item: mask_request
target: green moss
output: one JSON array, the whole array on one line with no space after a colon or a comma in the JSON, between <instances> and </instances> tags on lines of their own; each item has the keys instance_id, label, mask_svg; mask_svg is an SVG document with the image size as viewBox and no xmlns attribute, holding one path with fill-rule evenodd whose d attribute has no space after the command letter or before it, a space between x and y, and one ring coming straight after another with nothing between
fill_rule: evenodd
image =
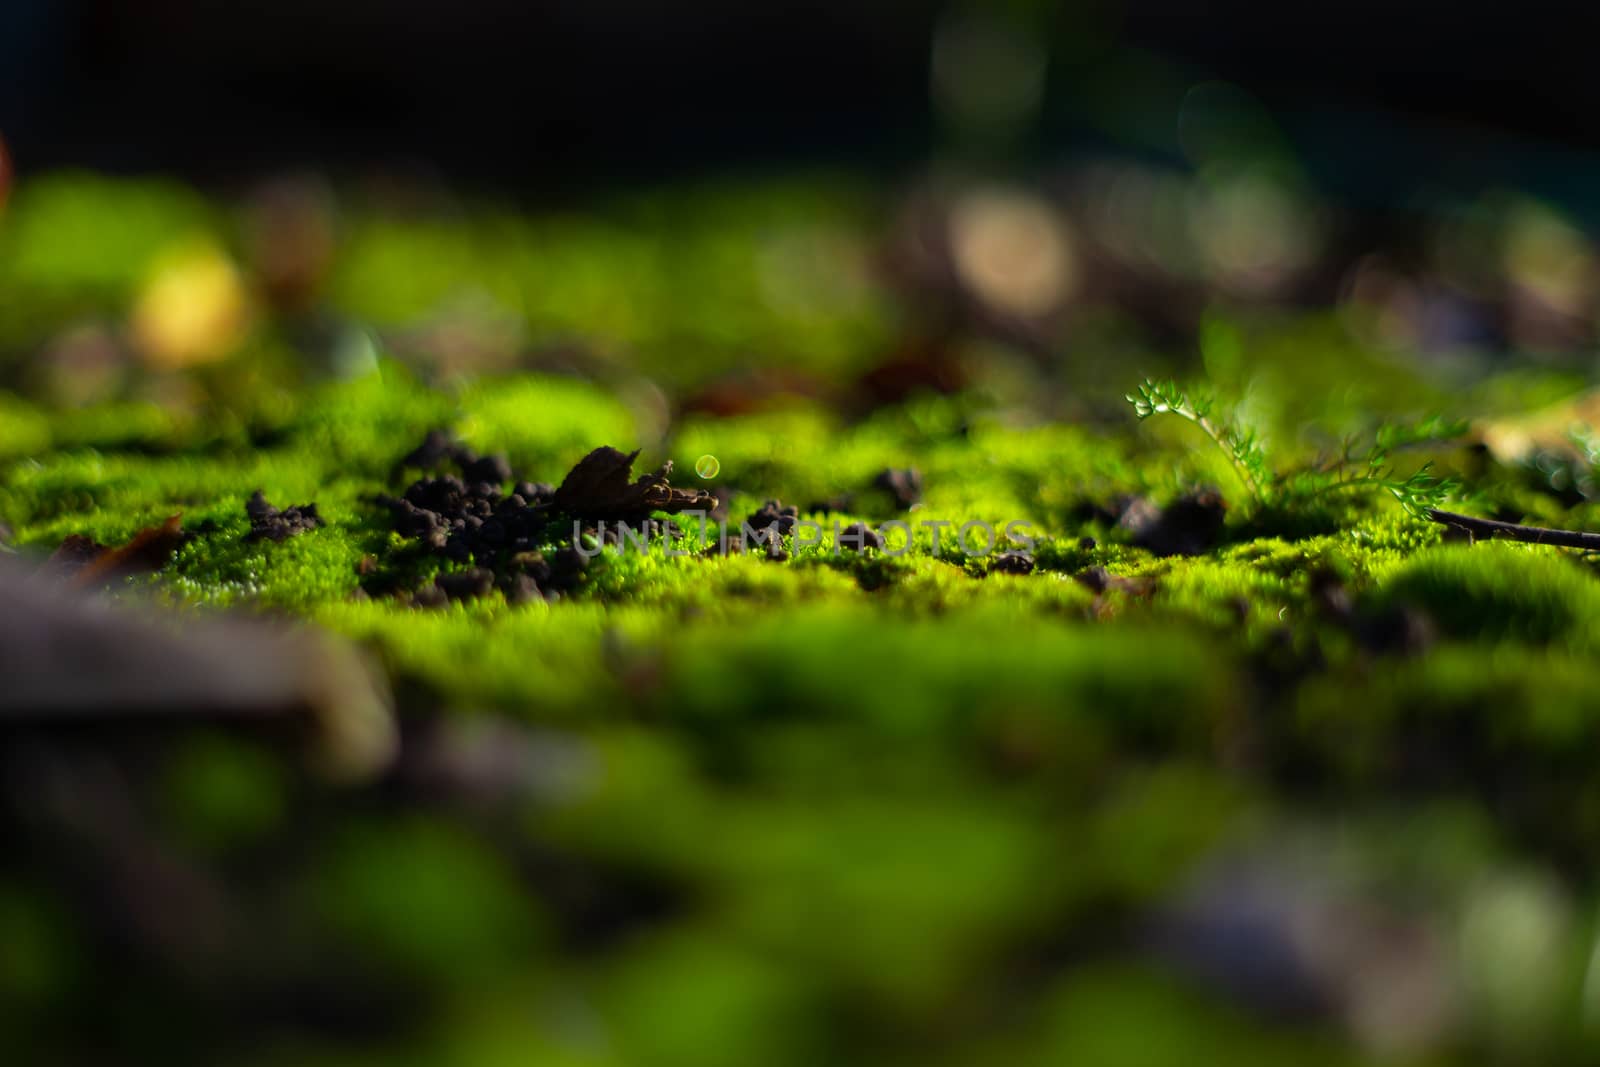
<instances>
[{"instance_id":1,"label":"green moss","mask_svg":"<svg viewBox=\"0 0 1600 1067\"><path fill-rule=\"evenodd\" d=\"M496 596L480 602L424 612L387 602L338 602L321 605L311 617L372 646L387 666L401 680L421 684L451 704L514 708L531 717L580 720L605 715L619 697L619 686L608 667L602 642L611 618L602 606L533 604L512 609Z\"/></svg>"},{"instance_id":2,"label":"green moss","mask_svg":"<svg viewBox=\"0 0 1600 1067\"><path fill-rule=\"evenodd\" d=\"M815 1032L820 1009L803 973L735 939L713 937L697 930L649 938L610 975L600 1010L602 1018L621 1037L617 1062L654 1064L663 1067L735 1066L752 1063L805 1065L819 1052L794 1036Z\"/></svg>"},{"instance_id":3,"label":"green moss","mask_svg":"<svg viewBox=\"0 0 1600 1067\"><path fill-rule=\"evenodd\" d=\"M1423 607L1447 633L1466 638L1554 643L1590 649L1600 637L1600 589L1591 570L1552 550L1492 543L1475 546L1442 547L1421 554L1389 574L1382 588L1389 600Z\"/></svg>"},{"instance_id":4,"label":"green moss","mask_svg":"<svg viewBox=\"0 0 1600 1067\"><path fill-rule=\"evenodd\" d=\"M884 343L895 317L885 292L870 276L869 248L859 231L863 195L839 181L831 195L820 195L810 186L728 196L726 192L620 199L585 217L559 216L525 217L493 205L451 216L421 219L361 211L353 221L333 283L333 302L348 314L386 326L402 326L457 312L494 317L542 346L581 342L606 361L622 358L658 380L688 386L745 367L751 350L808 370L834 374L860 365L863 356Z\"/></svg>"},{"instance_id":5,"label":"green moss","mask_svg":"<svg viewBox=\"0 0 1600 1067\"><path fill-rule=\"evenodd\" d=\"M84 173L49 175L21 183L11 204L0 252L7 276L15 282L39 287L127 293L156 254L186 232L206 225L212 218L212 208L191 190L171 182L112 180Z\"/></svg>"},{"instance_id":6,"label":"green moss","mask_svg":"<svg viewBox=\"0 0 1600 1067\"><path fill-rule=\"evenodd\" d=\"M345 828L328 840L323 858L306 890L311 910L354 950L391 968L406 980L449 983L470 975L481 977L520 961L538 938L538 926L512 872L494 852L459 829L433 821L419 819ZM462 898L473 901L470 909L458 906Z\"/></svg>"},{"instance_id":7,"label":"green moss","mask_svg":"<svg viewBox=\"0 0 1600 1067\"><path fill-rule=\"evenodd\" d=\"M1334 1065L1364 1061L1325 1038L1233 1013L1166 975L1146 969L1128 968L1070 977L1053 990L1032 1034L1003 1041L972 1064L1001 1060L1017 1063L1091 1062L1122 1067L1144 1067L1183 1062L1225 1062L1264 1066L1286 1062Z\"/></svg>"},{"instance_id":8,"label":"green moss","mask_svg":"<svg viewBox=\"0 0 1600 1067\"><path fill-rule=\"evenodd\" d=\"M248 522L242 518L244 500L231 496L218 530L181 548L168 568L171 591L188 602L224 606L241 603L311 612L324 603L346 599L358 589L357 565L363 555L361 538L367 527L350 520L339 506L324 509L330 526L300 534L282 543L246 540ZM382 534L373 537L381 545Z\"/></svg>"},{"instance_id":9,"label":"green moss","mask_svg":"<svg viewBox=\"0 0 1600 1067\"><path fill-rule=\"evenodd\" d=\"M1484 760L1523 756L1544 761L1563 755L1580 761L1600 723L1600 699L1592 688L1593 671L1584 654L1503 645L1489 652L1467 645L1441 647L1418 661L1382 665L1354 689L1347 683L1336 690L1330 679L1308 685L1301 694L1303 724L1332 746L1331 751L1348 752L1360 765L1371 767L1387 759L1403 759L1408 753L1393 744L1400 730L1413 726L1435 735L1442 751L1459 744L1472 748Z\"/></svg>"},{"instance_id":10,"label":"green moss","mask_svg":"<svg viewBox=\"0 0 1600 1067\"><path fill-rule=\"evenodd\" d=\"M1180 636L1071 627L1032 615L1025 603L996 604L939 622L882 611L835 607L788 613L674 650L666 689L676 713L707 729L735 728L793 716L824 717L914 739L937 736L937 729L963 729L988 717L1036 707L1056 729L1093 735L1103 730L1129 739L1171 739L1204 735L1208 718L1226 705L1228 670L1203 645ZM847 689L833 683L843 676L853 680ZM787 641L784 634L799 631L803 640Z\"/></svg>"}]
</instances>

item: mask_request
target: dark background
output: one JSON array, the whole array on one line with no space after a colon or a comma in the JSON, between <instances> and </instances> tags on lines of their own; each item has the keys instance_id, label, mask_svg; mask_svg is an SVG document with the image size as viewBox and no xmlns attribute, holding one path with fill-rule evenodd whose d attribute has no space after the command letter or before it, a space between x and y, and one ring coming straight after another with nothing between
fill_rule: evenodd
<instances>
[{"instance_id":1,"label":"dark background","mask_svg":"<svg viewBox=\"0 0 1600 1067\"><path fill-rule=\"evenodd\" d=\"M675 4L627 0L459 0L450 4L410 0L3 0L0 4L0 124L23 171L78 164L113 171L165 170L205 181L297 164L344 168L403 163L466 179L514 185L633 181L752 163L839 162L894 167L938 151L943 135L928 92L930 43L939 20L958 9L928 0L712 0ZM1164 145L1131 135L1130 106L1159 128L1182 88L1210 78L1231 81L1259 99L1287 131L1317 179L1330 192L1386 198L1424 178L1538 185L1553 153L1565 182L1587 182L1600 89L1591 67L1600 15L1551 0L1483 8L1348 1L1315 5L1109 0L1095 5L980 4L1041 42L1050 58L1045 107L1017 152L1039 156L1110 146L1159 153Z\"/></svg>"}]
</instances>

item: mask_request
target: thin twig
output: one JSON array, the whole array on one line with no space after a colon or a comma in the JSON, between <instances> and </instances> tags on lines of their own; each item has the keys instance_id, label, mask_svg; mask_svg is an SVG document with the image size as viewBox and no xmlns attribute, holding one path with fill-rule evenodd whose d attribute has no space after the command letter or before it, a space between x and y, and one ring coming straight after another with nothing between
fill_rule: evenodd
<instances>
[{"instance_id":1,"label":"thin twig","mask_svg":"<svg viewBox=\"0 0 1600 1067\"><path fill-rule=\"evenodd\" d=\"M1600 533L1581 532L1539 527L1488 520L1430 508L1426 515L1433 521L1462 529L1476 537L1499 537L1527 543L1600 551Z\"/></svg>"}]
</instances>

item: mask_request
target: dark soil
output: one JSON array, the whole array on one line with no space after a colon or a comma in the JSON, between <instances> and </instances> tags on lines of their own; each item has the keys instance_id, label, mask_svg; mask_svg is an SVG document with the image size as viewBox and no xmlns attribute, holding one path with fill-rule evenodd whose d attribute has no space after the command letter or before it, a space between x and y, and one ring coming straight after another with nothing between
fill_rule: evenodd
<instances>
[{"instance_id":1,"label":"dark soil","mask_svg":"<svg viewBox=\"0 0 1600 1067\"><path fill-rule=\"evenodd\" d=\"M1122 511L1117 523L1133 535L1133 543L1162 556L1174 555L1193 556L1202 554L1215 547L1221 538L1227 508L1219 493L1212 489L1202 489L1185 494L1163 508L1142 497L1133 499Z\"/></svg>"},{"instance_id":2,"label":"dark soil","mask_svg":"<svg viewBox=\"0 0 1600 1067\"><path fill-rule=\"evenodd\" d=\"M324 525L314 503L293 506L280 510L266 501L262 492L258 489L244 506L252 527L245 539L251 541L263 539L281 542L295 535Z\"/></svg>"}]
</instances>

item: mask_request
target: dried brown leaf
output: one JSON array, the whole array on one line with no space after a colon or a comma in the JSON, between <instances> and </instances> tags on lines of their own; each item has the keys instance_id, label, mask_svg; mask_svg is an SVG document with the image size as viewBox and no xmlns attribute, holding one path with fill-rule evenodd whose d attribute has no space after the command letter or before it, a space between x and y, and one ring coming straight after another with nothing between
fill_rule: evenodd
<instances>
[{"instance_id":1,"label":"dried brown leaf","mask_svg":"<svg viewBox=\"0 0 1600 1067\"><path fill-rule=\"evenodd\" d=\"M551 507L577 518L599 520L630 520L643 518L653 511L677 512L700 509L709 512L717 503L713 495L702 489L687 490L672 487L668 480L673 465L668 461L655 471L630 482L632 464L639 454L638 450L625 454L607 445L589 453L569 472L551 499Z\"/></svg>"},{"instance_id":2,"label":"dried brown leaf","mask_svg":"<svg viewBox=\"0 0 1600 1067\"><path fill-rule=\"evenodd\" d=\"M72 585L85 588L106 583L120 577L155 571L165 564L183 541L181 515L174 515L161 524L142 529L123 545L115 548L102 545L83 535L70 535L48 560L49 564L68 577Z\"/></svg>"}]
</instances>

